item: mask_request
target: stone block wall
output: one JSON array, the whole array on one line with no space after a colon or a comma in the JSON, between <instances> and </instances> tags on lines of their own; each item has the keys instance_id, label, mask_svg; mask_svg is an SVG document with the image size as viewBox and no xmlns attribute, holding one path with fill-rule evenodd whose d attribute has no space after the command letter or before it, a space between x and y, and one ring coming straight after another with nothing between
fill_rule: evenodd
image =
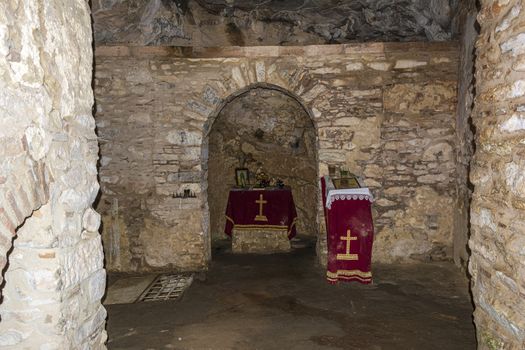
<instances>
[{"instance_id":1,"label":"stone block wall","mask_svg":"<svg viewBox=\"0 0 525 350\"><path fill-rule=\"evenodd\" d=\"M211 49L164 47L97 47L95 91L97 106L96 117L101 150L100 177L103 193L98 207L103 217L103 237L109 269L124 271L173 268L180 269L203 269L211 257L207 187L208 130L229 97L255 87L269 87L283 90L295 97L312 114L318 137L318 175L326 175L330 165L343 166L365 178L377 199L374 206L376 231L374 260L388 262L451 258L454 224L454 213L457 209L455 116L457 97L458 46L454 43L372 43L364 44L294 47L255 47ZM196 198L181 199L172 197L185 189L195 192ZM317 222L322 227L323 216L318 210Z\"/></svg>"},{"instance_id":2,"label":"stone block wall","mask_svg":"<svg viewBox=\"0 0 525 350\"><path fill-rule=\"evenodd\" d=\"M0 2L0 184L0 267L3 271L2 302L0 306L0 347L10 349L103 349L106 337L105 326L106 313L100 302L105 286L101 238L98 232L100 217L91 207L99 189L96 165L98 148L93 116L91 26L89 5L85 0L59 1L54 0L26 1L9 0Z\"/></svg>"},{"instance_id":3,"label":"stone block wall","mask_svg":"<svg viewBox=\"0 0 525 350\"><path fill-rule=\"evenodd\" d=\"M513 0L482 1L478 20L481 30L477 43L476 62L476 96L473 117L476 130L476 147L471 175L474 189L471 213L472 231L469 246L472 251L469 266L473 298L476 306L474 316L480 349L525 349L525 147L523 142L525 135L525 63L525 2Z\"/></svg>"}]
</instances>

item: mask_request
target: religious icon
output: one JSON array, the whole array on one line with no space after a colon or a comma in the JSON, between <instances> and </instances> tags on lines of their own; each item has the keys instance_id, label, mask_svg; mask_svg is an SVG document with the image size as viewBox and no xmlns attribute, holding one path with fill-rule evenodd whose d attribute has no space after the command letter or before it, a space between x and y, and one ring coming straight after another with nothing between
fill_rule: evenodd
<instances>
[{"instance_id":1,"label":"religious icon","mask_svg":"<svg viewBox=\"0 0 525 350\"><path fill-rule=\"evenodd\" d=\"M238 168L235 170L236 182L237 187L241 187L243 188L248 186L249 182L249 173L248 169L244 168Z\"/></svg>"},{"instance_id":2,"label":"religious icon","mask_svg":"<svg viewBox=\"0 0 525 350\"><path fill-rule=\"evenodd\" d=\"M356 177L349 177L345 178L333 179L333 183L336 189L358 188L360 188L359 182L358 181Z\"/></svg>"}]
</instances>

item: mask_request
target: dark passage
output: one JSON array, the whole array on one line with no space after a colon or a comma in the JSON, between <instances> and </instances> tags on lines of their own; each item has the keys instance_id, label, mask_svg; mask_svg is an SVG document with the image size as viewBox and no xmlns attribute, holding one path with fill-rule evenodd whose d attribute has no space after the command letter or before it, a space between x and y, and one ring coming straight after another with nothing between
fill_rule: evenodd
<instances>
[{"instance_id":1,"label":"dark passage","mask_svg":"<svg viewBox=\"0 0 525 350\"><path fill-rule=\"evenodd\" d=\"M468 293L467 280L453 264L444 263L411 265L407 266L376 265L374 269L374 285L366 286L354 283L332 286L325 282L322 269L316 266L313 247L294 250L291 254L260 256L243 256L226 253L217 254L205 281L195 281L180 301L143 303L107 306L108 314L109 349L335 349L433 349L462 350L475 349L475 335L471 317L473 311Z\"/></svg>"}]
</instances>

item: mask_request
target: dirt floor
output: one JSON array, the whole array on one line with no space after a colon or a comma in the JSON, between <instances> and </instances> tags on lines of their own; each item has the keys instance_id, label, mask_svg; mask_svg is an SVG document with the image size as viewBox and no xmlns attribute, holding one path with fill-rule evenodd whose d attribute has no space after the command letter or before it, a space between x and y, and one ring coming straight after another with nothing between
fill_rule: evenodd
<instances>
[{"instance_id":1,"label":"dirt floor","mask_svg":"<svg viewBox=\"0 0 525 350\"><path fill-rule=\"evenodd\" d=\"M260 256L233 255L226 252L215 254L213 263L204 281L195 280L180 301L151 302L115 305L108 305L108 349L247 349L324 349L369 349L466 350L477 348L471 314L473 310L468 291L468 282L463 273L450 263L436 263L405 266L374 265L374 284L366 286L354 282L331 285L325 281L322 269L316 264L314 248L295 249L291 254ZM109 282L114 283L119 277L112 277Z\"/></svg>"}]
</instances>

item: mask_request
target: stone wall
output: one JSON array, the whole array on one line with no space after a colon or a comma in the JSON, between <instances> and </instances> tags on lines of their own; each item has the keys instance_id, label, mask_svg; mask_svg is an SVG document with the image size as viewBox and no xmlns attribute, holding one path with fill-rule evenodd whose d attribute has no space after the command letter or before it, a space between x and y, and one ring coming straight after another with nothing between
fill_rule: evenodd
<instances>
[{"instance_id":1,"label":"stone wall","mask_svg":"<svg viewBox=\"0 0 525 350\"><path fill-rule=\"evenodd\" d=\"M209 137L208 186L208 198L212 238L224 238L225 215L228 194L231 187L235 185L235 168L246 167L250 173L250 183L255 184L255 174L260 166L270 177L283 180L286 185L291 187L298 215L297 233L304 235L316 235L317 230L317 150L315 128L308 114L296 99L276 90L258 88L241 95L225 105L211 129Z\"/></svg>"},{"instance_id":2,"label":"stone wall","mask_svg":"<svg viewBox=\"0 0 525 350\"><path fill-rule=\"evenodd\" d=\"M63 1L22 1L10 0L0 2L0 160L0 268L4 270L2 295L0 333L0 346L7 349L102 349L106 338L105 327L106 313L100 302L105 286L105 278L101 240L98 231L100 216L90 207L98 192L96 161L98 149L92 112L93 96L91 86L92 72L91 26L88 3L82 0Z\"/></svg>"},{"instance_id":3,"label":"stone wall","mask_svg":"<svg viewBox=\"0 0 525 350\"><path fill-rule=\"evenodd\" d=\"M92 4L94 21L95 41L99 44L195 46L200 47L327 44L374 41L442 41L451 39L452 23L458 5L458 0L392 0L388 1L366 0L355 1L335 0L271 0L267 1L251 0L112 0L93 0Z\"/></svg>"},{"instance_id":4,"label":"stone wall","mask_svg":"<svg viewBox=\"0 0 525 350\"><path fill-rule=\"evenodd\" d=\"M460 33L460 63L458 87L458 104L456 125L457 135L457 146L456 150L457 164L457 175L456 182L458 197L457 210L455 211L454 260L456 264L466 269L469 257L468 244L470 225L470 206L472 187L469 180L470 165L474 148L472 120L471 116L474 97L474 76L475 44L478 34L476 26L476 18L477 12L475 0L462 1L457 20Z\"/></svg>"},{"instance_id":5,"label":"stone wall","mask_svg":"<svg viewBox=\"0 0 525 350\"><path fill-rule=\"evenodd\" d=\"M480 349L525 349L525 162L525 146L523 142L525 134L525 80L523 80L525 68L525 1L495 1L485 0L482 5L478 18L481 30L477 44L476 63L476 95L473 117L476 130L476 146L470 181L475 185L471 213L472 231L469 246L472 252L468 269L472 276L472 293L476 307L474 315Z\"/></svg>"},{"instance_id":6,"label":"stone wall","mask_svg":"<svg viewBox=\"0 0 525 350\"><path fill-rule=\"evenodd\" d=\"M295 47L256 47L213 49L162 47L96 47L96 79L97 123L101 149L100 176L103 194L98 207L103 216L103 235L109 268L124 271L171 268L200 269L205 267L210 257L210 237L206 167L208 156L207 134L215 118L231 96L264 86L283 90L297 99L312 114L318 137L318 175L328 174L328 165L343 166L365 178L377 199L374 206L376 232L374 260L389 262L451 258L456 198L455 118L458 59L458 49L455 43L389 43ZM172 198L186 189L193 191L197 198ZM320 234L321 257L326 254ZM322 226L322 215L318 214L317 223Z\"/></svg>"}]
</instances>

